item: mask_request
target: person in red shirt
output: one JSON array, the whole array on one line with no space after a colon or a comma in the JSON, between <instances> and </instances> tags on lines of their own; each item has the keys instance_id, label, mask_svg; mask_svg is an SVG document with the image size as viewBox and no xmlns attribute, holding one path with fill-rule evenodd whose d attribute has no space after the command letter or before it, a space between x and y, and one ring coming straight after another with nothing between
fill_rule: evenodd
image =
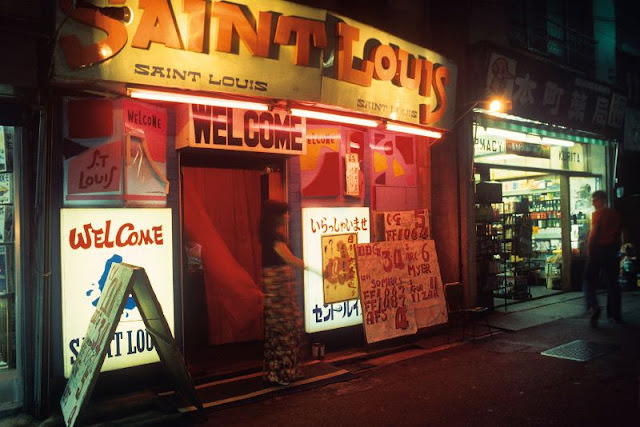
<instances>
[{"instance_id":1,"label":"person in red shirt","mask_svg":"<svg viewBox=\"0 0 640 427\"><path fill-rule=\"evenodd\" d=\"M596 288L601 279L607 288L607 317L612 318L618 323L623 323L621 317L621 296L617 281L618 262L617 258L621 237L621 217L617 211L607 206L607 194L603 191L595 191L592 195L592 203L595 209L592 215L591 228L588 238L587 247L587 261L585 269L585 277L584 290L587 308L590 314L591 327L597 327L598 319L601 311L597 301Z\"/></svg>"}]
</instances>

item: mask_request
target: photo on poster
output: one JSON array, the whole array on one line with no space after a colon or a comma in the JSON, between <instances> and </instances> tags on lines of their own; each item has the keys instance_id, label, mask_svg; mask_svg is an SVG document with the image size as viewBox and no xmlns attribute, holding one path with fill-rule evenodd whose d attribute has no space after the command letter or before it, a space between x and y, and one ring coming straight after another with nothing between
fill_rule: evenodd
<instances>
[{"instance_id":1,"label":"photo on poster","mask_svg":"<svg viewBox=\"0 0 640 427\"><path fill-rule=\"evenodd\" d=\"M5 131L6 127L2 126L0 126L0 172L3 172L7 170L7 166L6 155L7 152L5 140Z\"/></svg>"},{"instance_id":2,"label":"photo on poster","mask_svg":"<svg viewBox=\"0 0 640 427\"><path fill-rule=\"evenodd\" d=\"M9 287L8 284L8 274L7 267L8 269L7 254L7 247L3 245L0 245L0 294L8 292Z\"/></svg>"},{"instance_id":3,"label":"photo on poster","mask_svg":"<svg viewBox=\"0 0 640 427\"><path fill-rule=\"evenodd\" d=\"M8 210L6 206L4 205L0 205L0 242L6 242L8 241L6 233L6 213Z\"/></svg>"},{"instance_id":4,"label":"photo on poster","mask_svg":"<svg viewBox=\"0 0 640 427\"><path fill-rule=\"evenodd\" d=\"M15 127L9 126L4 126L4 131L2 132L4 139L4 151L3 161L4 169L0 169L0 172L5 171L13 171L13 148L15 144L16 132Z\"/></svg>"},{"instance_id":5,"label":"photo on poster","mask_svg":"<svg viewBox=\"0 0 640 427\"><path fill-rule=\"evenodd\" d=\"M0 232L4 235L4 240L0 240L1 241L9 243L13 242L14 238L14 230L13 209L13 205L2 205L3 210L0 213Z\"/></svg>"},{"instance_id":6,"label":"photo on poster","mask_svg":"<svg viewBox=\"0 0 640 427\"><path fill-rule=\"evenodd\" d=\"M359 282L357 272L355 249L357 242L357 233L346 233L348 234L325 235L321 236L322 252L322 269L324 304L336 303L358 298L359 294Z\"/></svg>"},{"instance_id":7,"label":"photo on poster","mask_svg":"<svg viewBox=\"0 0 640 427\"><path fill-rule=\"evenodd\" d=\"M0 173L0 204L11 204L12 202L13 188L12 173Z\"/></svg>"}]
</instances>

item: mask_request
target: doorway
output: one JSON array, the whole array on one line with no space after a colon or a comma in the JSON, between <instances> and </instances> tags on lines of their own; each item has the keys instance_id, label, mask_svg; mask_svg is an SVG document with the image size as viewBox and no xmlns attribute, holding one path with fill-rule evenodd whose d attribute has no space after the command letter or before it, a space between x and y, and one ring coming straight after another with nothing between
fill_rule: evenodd
<instances>
[{"instance_id":1,"label":"doorway","mask_svg":"<svg viewBox=\"0 0 640 427\"><path fill-rule=\"evenodd\" d=\"M231 156L217 156L213 158L197 158L185 156L181 161L184 264L183 287L183 308L185 360L193 377L202 377L259 368L262 360L263 307L261 251L258 229L261 205L265 198L284 194L282 178L283 164L256 159L239 160Z\"/></svg>"}]
</instances>

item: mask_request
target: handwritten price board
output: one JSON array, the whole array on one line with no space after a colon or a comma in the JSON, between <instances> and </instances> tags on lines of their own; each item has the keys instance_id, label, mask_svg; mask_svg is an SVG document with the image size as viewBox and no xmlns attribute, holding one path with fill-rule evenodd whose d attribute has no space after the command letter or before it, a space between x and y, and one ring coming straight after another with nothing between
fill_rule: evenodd
<instances>
[{"instance_id":1,"label":"handwritten price board","mask_svg":"<svg viewBox=\"0 0 640 427\"><path fill-rule=\"evenodd\" d=\"M360 299L363 312L363 323L367 342L371 343L401 336L413 334L420 328L447 322L446 307L434 241L430 240L417 241L381 242L356 245L358 271L360 282Z\"/></svg>"},{"instance_id":2,"label":"handwritten price board","mask_svg":"<svg viewBox=\"0 0 640 427\"><path fill-rule=\"evenodd\" d=\"M415 209L417 210L375 212L374 217L375 224L374 228L376 241L394 241L423 240L431 238L430 219L428 209Z\"/></svg>"}]
</instances>

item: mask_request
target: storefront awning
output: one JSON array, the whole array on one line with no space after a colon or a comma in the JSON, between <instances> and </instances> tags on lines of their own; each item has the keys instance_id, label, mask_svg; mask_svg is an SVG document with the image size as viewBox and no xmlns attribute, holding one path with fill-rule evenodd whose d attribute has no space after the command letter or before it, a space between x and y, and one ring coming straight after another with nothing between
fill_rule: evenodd
<instances>
[{"instance_id":1,"label":"storefront awning","mask_svg":"<svg viewBox=\"0 0 640 427\"><path fill-rule=\"evenodd\" d=\"M505 114L497 114L493 113L490 115L483 110L475 111L474 119L477 124L484 127L489 127L550 138L567 140L580 143L608 146L616 141L607 139L597 134L531 120Z\"/></svg>"}]
</instances>

